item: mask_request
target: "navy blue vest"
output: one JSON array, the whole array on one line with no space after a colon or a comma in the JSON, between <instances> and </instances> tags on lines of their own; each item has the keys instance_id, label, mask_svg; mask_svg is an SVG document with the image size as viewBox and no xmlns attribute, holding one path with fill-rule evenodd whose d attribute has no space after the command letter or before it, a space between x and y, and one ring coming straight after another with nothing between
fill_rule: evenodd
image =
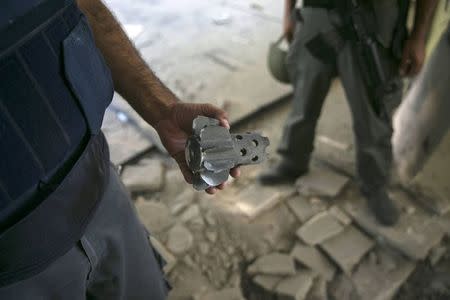
<instances>
[{"instance_id":1,"label":"navy blue vest","mask_svg":"<svg viewBox=\"0 0 450 300\"><path fill-rule=\"evenodd\" d=\"M91 137L99 133L105 109L112 99L113 89L111 77L101 55L95 45L91 31L84 16L72 0L30 0L26 1L2 0L0 12L0 233L19 221L43 201L57 186L76 161Z\"/></svg>"}]
</instances>

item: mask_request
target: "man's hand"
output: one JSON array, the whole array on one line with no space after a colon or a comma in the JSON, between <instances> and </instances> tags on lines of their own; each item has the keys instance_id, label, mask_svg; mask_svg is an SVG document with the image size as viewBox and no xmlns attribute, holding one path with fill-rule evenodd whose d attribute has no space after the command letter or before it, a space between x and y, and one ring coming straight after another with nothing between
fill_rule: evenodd
<instances>
[{"instance_id":1,"label":"man's hand","mask_svg":"<svg viewBox=\"0 0 450 300\"><path fill-rule=\"evenodd\" d=\"M425 57L425 38L419 37L412 35L406 42L403 51L402 58L400 66L400 76L413 76L417 75L420 71L424 63Z\"/></svg>"},{"instance_id":2,"label":"man's hand","mask_svg":"<svg viewBox=\"0 0 450 300\"><path fill-rule=\"evenodd\" d=\"M292 19L290 15L285 15L283 23L283 32L284 36L289 43L291 43L292 42L295 30L295 23Z\"/></svg>"},{"instance_id":3,"label":"man's hand","mask_svg":"<svg viewBox=\"0 0 450 300\"><path fill-rule=\"evenodd\" d=\"M170 109L168 115L162 118L155 126L163 144L171 156L176 160L185 179L188 183L192 183L192 174L187 165L185 157L185 147L187 138L192 134L192 123L195 118L200 115L217 119L219 120L221 125L229 129L230 128L226 113L222 110L210 104L194 104L190 103L176 102ZM207 189L206 192L213 195L218 189L223 189L226 184L222 184L214 188ZM235 177L239 176L240 171L236 168L231 171L231 175Z\"/></svg>"},{"instance_id":4,"label":"man's hand","mask_svg":"<svg viewBox=\"0 0 450 300\"><path fill-rule=\"evenodd\" d=\"M413 76L419 73L423 65L425 58L425 49L426 37L429 31L431 22L438 2L438 0L416 0L414 23L410 37L406 42L403 51L402 60L400 66L400 75L405 76Z\"/></svg>"}]
</instances>

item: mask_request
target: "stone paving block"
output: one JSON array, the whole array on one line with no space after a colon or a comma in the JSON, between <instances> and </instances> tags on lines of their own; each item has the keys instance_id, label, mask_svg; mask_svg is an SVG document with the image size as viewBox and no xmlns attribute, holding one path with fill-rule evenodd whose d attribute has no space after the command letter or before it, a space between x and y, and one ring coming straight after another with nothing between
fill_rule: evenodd
<instances>
[{"instance_id":1,"label":"stone paving block","mask_svg":"<svg viewBox=\"0 0 450 300\"><path fill-rule=\"evenodd\" d=\"M287 187L281 189L278 187L273 187L261 186L257 184L252 184L246 188L236 195L235 199L237 199L235 206L245 215L251 219L253 219L263 212L268 210L293 193L295 191L291 188Z\"/></svg>"},{"instance_id":2,"label":"stone paving block","mask_svg":"<svg viewBox=\"0 0 450 300\"><path fill-rule=\"evenodd\" d=\"M144 159L137 164L125 167L125 168L122 174L122 178L123 182L128 189L132 192L153 192L160 191L163 186L163 166L160 160L152 159Z\"/></svg>"},{"instance_id":3,"label":"stone paving block","mask_svg":"<svg viewBox=\"0 0 450 300\"><path fill-rule=\"evenodd\" d=\"M303 265L307 267L327 280L331 280L334 276L336 270L335 266L331 263L329 261L316 247L298 244L291 250L291 256L297 261Z\"/></svg>"},{"instance_id":4,"label":"stone paving block","mask_svg":"<svg viewBox=\"0 0 450 300\"><path fill-rule=\"evenodd\" d=\"M320 245L322 249L326 252L346 274L350 274L354 267L359 263L362 258L375 244L375 242L353 226L348 226L342 233L327 240Z\"/></svg>"},{"instance_id":5,"label":"stone paving block","mask_svg":"<svg viewBox=\"0 0 450 300\"><path fill-rule=\"evenodd\" d=\"M277 286L275 290L277 294L277 300L304 300L312 287L314 278L314 273L307 271L302 271L295 275L282 280Z\"/></svg>"},{"instance_id":6,"label":"stone paving block","mask_svg":"<svg viewBox=\"0 0 450 300\"><path fill-rule=\"evenodd\" d=\"M170 209L172 214L177 215L185 210L194 200L195 196L195 192L193 189L187 188L173 200L170 204Z\"/></svg>"},{"instance_id":7,"label":"stone paving block","mask_svg":"<svg viewBox=\"0 0 450 300\"><path fill-rule=\"evenodd\" d=\"M434 189L427 187L423 185L419 186L415 185L411 187L411 189L417 197L413 199L421 205L434 213L442 216L450 212L450 198L443 193L438 190L440 189Z\"/></svg>"},{"instance_id":8,"label":"stone paving block","mask_svg":"<svg viewBox=\"0 0 450 300\"><path fill-rule=\"evenodd\" d=\"M296 233L298 237L308 245L315 245L320 243L336 235L342 231L345 227L333 216L327 212L321 212L310 219L299 228Z\"/></svg>"},{"instance_id":9,"label":"stone paving block","mask_svg":"<svg viewBox=\"0 0 450 300\"><path fill-rule=\"evenodd\" d=\"M150 235L150 241L154 249L162 256L166 263L166 264L163 268L163 270L165 274L169 274L173 269L176 265L177 261L176 257L161 243L154 237Z\"/></svg>"},{"instance_id":10,"label":"stone paving block","mask_svg":"<svg viewBox=\"0 0 450 300\"><path fill-rule=\"evenodd\" d=\"M294 214L299 220L299 221L303 223L305 222L313 216L323 210L323 208L313 204L308 200L304 197L300 195L289 199L286 202L288 206Z\"/></svg>"},{"instance_id":11,"label":"stone paving block","mask_svg":"<svg viewBox=\"0 0 450 300\"><path fill-rule=\"evenodd\" d=\"M164 204L159 202L144 200L139 197L135 205L139 216L141 221L145 226L151 233L158 233L163 231L167 229L174 224L174 220L170 212L168 207Z\"/></svg>"},{"instance_id":12,"label":"stone paving block","mask_svg":"<svg viewBox=\"0 0 450 300\"><path fill-rule=\"evenodd\" d=\"M193 246L194 240L192 233L184 226L178 224L171 228L168 232L167 248L172 252L177 255L182 254L189 250Z\"/></svg>"},{"instance_id":13,"label":"stone paving block","mask_svg":"<svg viewBox=\"0 0 450 300\"><path fill-rule=\"evenodd\" d=\"M234 287L232 288L227 288L222 290L216 291L206 292L205 294L197 296L192 299L197 300L245 300L242 295L238 287Z\"/></svg>"},{"instance_id":14,"label":"stone paving block","mask_svg":"<svg viewBox=\"0 0 450 300\"><path fill-rule=\"evenodd\" d=\"M277 285L283 278L284 277L272 275L256 275L252 280L254 284L255 284L262 289L269 292L274 290Z\"/></svg>"},{"instance_id":15,"label":"stone paving block","mask_svg":"<svg viewBox=\"0 0 450 300\"><path fill-rule=\"evenodd\" d=\"M102 129L108 142L110 150L110 159L114 164L119 165L124 163L140 153L151 147L154 144L142 134L138 129L128 122L125 115L121 111L113 110L113 105L106 110L102 126ZM116 99L113 100L115 103Z\"/></svg>"},{"instance_id":16,"label":"stone paving block","mask_svg":"<svg viewBox=\"0 0 450 300\"><path fill-rule=\"evenodd\" d=\"M277 275L281 276L294 275L296 272L294 261L292 257L288 255L276 252L257 258L253 264L248 267L247 272L250 274L256 274Z\"/></svg>"},{"instance_id":17,"label":"stone paving block","mask_svg":"<svg viewBox=\"0 0 450 300\"><path fill-rule=\"evenodd\" d=\"M442 245L443 246L438 246L434 248L430 251L429 260L432 266L435 266L442 258L447 252L447 248L446 247Z\"/></svg>"},{"instance_id":18,"label":"stone paving block","mask_svg":"<svg viewBox=\"0 0 450 300\"><path fill-rule=\"evenodd\" d=\"M396 262L396 268L392 269L392 268L387 269L381 264L375 264L369 257L365 258L357 268L352 276L352 280L361 299L382 300L389 300L393 298L400 287L408 278L416 266L413 262L403 258L399 255L397 255L393 258ZM385 250L376 247L375 251L378 255ZM388 255L396 255L392 253L387 254Z\"/></svg>"},{"instance_id":19,"label":"stone paving block","mask_svg":"<svg viewBox=\"0 0 450 300\"><path fill-rule=\"evenodd\" d=\"M344 225L350 225L352 221L350 217L340 208L336 205L334 205L328 209L329 213L331 214L337 219Z\"/></svg>"},{"instance_id":20,"label":"stone paving block","mask_svg":"<svg viewBox=\"0 0 450 300\"><path fill-rule=\"evenodd\" d=\"M328 300L327 283L327 281L323 278L317 278L314 281L313 285L307 297L308 300Z\"/></svg>"},{"instance_id":21,"label":"stone paving block","mask_svg":"<svg viewBox=\"0 0 450 300\"><path fill-rule=\"evenodd\" d=\"M344 208L347 213L352 216L354 221L367 232L375 236L383 238L388 244L397 249L413 260L421 260L426 258L431 248L439 244L445 234L439 222L440 218L433 218L418 207L413 213L402 213L400 219L396 225L391 227L381 226L367 209L365 200L355 191L353 199L349 200L344 204ZM407 196L400 192L399 192L390 195L402 212L404 207L412 205Z\"/></svg>"},{"instance_id":22,"label":"stone paving block","mask_svg":"<svg viewBox=\"0 0 450 300\"><path fill-rule=\"evenodd\" d=\"M345 176L340 175L328 169L323 167L319 168L314 168L307 174L299 178L296 183L297 188L300 194L306 196L317 196L336 197L342 190L348 182L349 178Z\"/></svg>"},{"instance_id":23,"label":"stone paving block","mask_svg":"<svg viewBox=\"0 0 450 300\"><path fill-rule=\"evenodd\" d=\"M200 216L200 209L198 204L194 204L189 207L180 215L179 219L183 222L187 222L191 221L196 218Z\"/></svg>"}]
</instances>

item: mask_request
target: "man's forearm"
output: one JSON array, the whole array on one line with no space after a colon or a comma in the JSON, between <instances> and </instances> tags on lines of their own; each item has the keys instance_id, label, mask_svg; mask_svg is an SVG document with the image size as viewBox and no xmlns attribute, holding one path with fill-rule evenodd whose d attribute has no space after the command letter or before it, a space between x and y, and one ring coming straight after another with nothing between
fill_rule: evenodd
<instances>
[{"instance_id":1,"label":"man's forearm","mask_svg":"<svg viewBox=\"0 0 450 300\"><path fill-rule=\"evenodd\" d=\"M79 7L86 15L93 30L96 43L111 70L116 91L122 95L143 118L151 125L156 125L160 119L167 114L171 107L177 100L176 96L157 78L142 58L115 18L106 6L99 0L78 0Z\"/></svg>"},{"instance_id":2,"label":"man's forearm","mask_svg":"<svg viewBox=\"0 0 450 300\"><path fill-rule=\"evenodd\" d=\"M284 14L285 18L290 18L291 16L292 11L294 8L297 0L285 0Z\"/></svg>"},{"instance_id":3,"label":"man's forearm","mask_svg":"<svg viewBox=\"0 0 450 300\"><path fill-rule=\"evenodd\" d=\"M413 28L411 35L418 38L425 39L430 28L431 23L438 1L439 0L417 0L415 10L415 16Z\"/></svg>"}]
</instances>

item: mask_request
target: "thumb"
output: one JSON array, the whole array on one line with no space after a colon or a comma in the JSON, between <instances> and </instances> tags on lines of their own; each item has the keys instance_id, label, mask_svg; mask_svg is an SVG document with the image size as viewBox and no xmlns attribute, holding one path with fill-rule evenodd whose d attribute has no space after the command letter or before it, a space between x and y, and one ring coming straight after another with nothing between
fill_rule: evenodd
<instances>
[{"instance_id":1,"label":"thumb","mask_svg":"<svg viewBox=\"0 0 450 300\"><path fill-rule=\"evenodd\" d=\"M409 71L409 70L411 67L411 60L408 49L406 48L405 48L403 53L402 58L400 63L399 72L401 76L405 76L408 75Z\"/></svg>"},{"instance_id":2,"label":"thumb","mask_svg":"<svg viewBox=\"0 0 450 300\"><path fill-rule=\"evenodd\" d=\"M182 151L173 155L173 157L176 161L184 178L187 183L192 184L193 180L193 175L188 166L186 160L185 155L183 151Z\"/></svg>"}]
</instances>

